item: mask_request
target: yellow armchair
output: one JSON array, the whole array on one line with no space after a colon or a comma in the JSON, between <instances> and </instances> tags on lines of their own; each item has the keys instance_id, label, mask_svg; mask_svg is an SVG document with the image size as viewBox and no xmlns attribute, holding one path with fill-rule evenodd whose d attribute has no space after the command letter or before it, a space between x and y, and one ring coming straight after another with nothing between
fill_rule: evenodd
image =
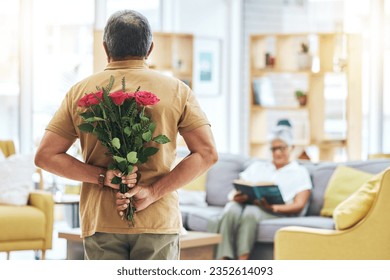
<instances>
[{"instance_id":1,"label":"yellow armchair","mask_svg":"<svg viewBox=\"0 0 390 280\"><path fill-rule=\"evenodd\" d=\"M52 241L54 217L54 204L52 194L41 191L34 191L29 194L28 205L24 206L0 205L0 251L7 252L8 260L10 251L27 250L42 250L41 258L45 260L45 251L52 248ZM0 147L5 155L8 156L16 152L12 141L0 141Z\"/></svg>"},{"instance_id":2,"label":"yellow armchair","mask_svg":"<svg viewBox=\"0 0 390 280\"><path fill-rule=\"evenodd\" d=\"M380 188L372 206L367 214L361 221L351 228L344 230L330 230L301 227L286 227L281 229L276 233L275 240L275 259L282 260L356 260L360 259L369 260L390 260L390 169L384 173L380 184Z\"/></svg>"}]
</instances>

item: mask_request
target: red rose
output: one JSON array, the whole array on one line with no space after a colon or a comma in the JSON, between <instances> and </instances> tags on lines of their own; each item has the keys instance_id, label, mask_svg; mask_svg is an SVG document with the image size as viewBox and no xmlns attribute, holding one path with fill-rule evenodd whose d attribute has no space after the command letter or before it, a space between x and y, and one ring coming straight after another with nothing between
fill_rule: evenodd
<instances>
[{"instance_id":1,"label":"red rose","mask_svg":"<svg viewBox=\"0 0 390 280\"><path fill-rule=\"evenodd\" d=\"M127 93L125 93L122 91L118 91L113 93L112 93L109 95L114 103L119 106L122 105L125 100L129 98Z\"/></svg>"},{"instance_id":2,"label":"red rose","mask_svg":"<svg viewBox=\"0 0 390 280\"><path fill-rule=\"evenodd\" d=\"M144 91L139 91L134 94L135 96L136 102L140 105L146 106L149 105L153 105L159 102L160 100L157 96L150 92Z\"/></svg>"},{"instance_id":3,"label":"red rose","mask_svg":"<svg viewBox=\"0 0 390 280\"><path fill-rule=\"evenodd\" d=\"M81 107L88 107L90 106L99 104L103 97L103 92L101 91L97 91L99 92L87 94L78 101L78 106Z\"/></svg>"},{"instance_id":4,"label":"red rose","mask_svg":"<svg viewBox=\"0 0 390 280\"><path fill-rule=\"evenodd\" d=\"M134 98L135 98L135 93L127 93L127 95L129 99Z\"/></svg>"}]
</instances>

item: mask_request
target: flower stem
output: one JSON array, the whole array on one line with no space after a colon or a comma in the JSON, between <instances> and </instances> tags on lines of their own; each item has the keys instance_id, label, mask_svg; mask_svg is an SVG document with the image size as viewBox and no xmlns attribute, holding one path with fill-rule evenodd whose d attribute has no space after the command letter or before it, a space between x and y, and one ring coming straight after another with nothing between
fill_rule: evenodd
<instances>
[{"instance_id":1,"label":"flower stem","mask_svg":"<svg viewBox=\"0 0 390 280\"><path fill-rule=\"evenodd\" d=\"M132 226L134 226L134 214L136 210L136 209L133 204L133 198L131 197L129 198L130 202L128 206L124 212L125 212L123 216L121 217L124 217L129 221L131 222ZM124 194L125 193L128 191L128 186L125 184L120 183L120 192Z\"/></svg>"}]
</instances>

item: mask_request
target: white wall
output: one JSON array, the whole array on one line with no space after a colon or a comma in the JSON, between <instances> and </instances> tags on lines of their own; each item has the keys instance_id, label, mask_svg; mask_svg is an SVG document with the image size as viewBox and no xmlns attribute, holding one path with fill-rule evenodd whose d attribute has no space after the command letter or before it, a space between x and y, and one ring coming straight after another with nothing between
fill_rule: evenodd
<instances>
[{"instance_id":1,"label":"white wall","mask_svg":"<svg viewBox=\"0 0 390 280\"><path fill-rule=\"evenodd\" d=\"M217 145L218 152L224 152L233 151L232 147L231 135L229 135L232 126L231 119L232 116L230 102L231 89L229 85L228 77L229 73L228 65L231 65L230 58L227 53L230 52L231 44L228 43L230 38L228 30L229 22L228 11L229 13L230 2L241 2L233 0L200 0L196 1L190 0L163 0L163 14L162 31L167 32L189 33L194 34L194 38L212 38L221 40L221 70L220 77L221 77L219 94L214 96L205 96L196 92L198 100L210 120ZM238 110L233 114L238 116Z\"/></svg>"},{"instance_id":2,"label":"white wall","mask_svg":"<svg viewBox=\"0 0 390 280\"><path fill-rule=\"evenodd\" d=\"M287 32L334 31L338 26L343 14L339 0L334 3L322 1L311 2L303 1L304 5L301 7L282 0L162 0L162 32L174 32L193 33L196 39L204 37L220 39L222 43L221 88L219 96L206 97L198 95L199 102L210 120L219 152L248 153L248 126L249 106L248 102L249 74L248 38L251 33Z\"/></svg>"}]
</instances>

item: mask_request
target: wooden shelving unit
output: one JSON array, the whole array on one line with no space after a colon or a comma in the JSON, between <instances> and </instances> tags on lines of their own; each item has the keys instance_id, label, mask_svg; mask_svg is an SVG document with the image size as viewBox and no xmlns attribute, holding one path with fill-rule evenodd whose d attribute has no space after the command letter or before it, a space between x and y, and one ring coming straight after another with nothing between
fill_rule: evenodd
<instances>
[{"instance_id":1,"label":"wooden shelving unit","mask_svg":"<svg viewBox=\"0 0 390 280\"><path fill-rule=\"evenodd\" d=\"M155 32L153 35L154 48L147 61L150 67L166 74L174 76L182 80L190 86L192 85L193 67L193 43L194 39L192 34L172 33ZM107 59L102 46L103 31L97 30L94 33L94 72L98 72L103 70L107 64Z\"/></svg>"},{"instance_id":2,"label":"wooden shelving unit","mask_svg":"<svg viewBox=\"0 0 390 280\"><path fill-rule=\"evenodd\" d=\"M184 81L187 85L192 86L193 66L193 45L194 39L192 34L170 33L155 32L153 34L154 48L150 56L147 61L148 61L150 67L176 77Z\"/></svg>"},{"instance_id":3,"label":"wooden shelving unit","mask_svg":"<svg viewBox=\"0 0 390 280\"><path fill-rule=\"evenodd\" d=\"M303 147L315 145L319 151L319 160L333 160L335 149L344 148L347 152L348 159L360 159L361 149L361 128L362 124L361 99L361 38L357 35L338 33L303 33L301 34L255 34L250 37L250 86L249 99L250 105L249 148L251 156L268 157L268 142L271 131L279 119L286 118L292 122L295 145ZM301 90L307 92L309 102L304 106L300 106L295 98L295 90ZM306 55L302 55L302 43L309 48Z\"/></svg>"}]
</instances>

